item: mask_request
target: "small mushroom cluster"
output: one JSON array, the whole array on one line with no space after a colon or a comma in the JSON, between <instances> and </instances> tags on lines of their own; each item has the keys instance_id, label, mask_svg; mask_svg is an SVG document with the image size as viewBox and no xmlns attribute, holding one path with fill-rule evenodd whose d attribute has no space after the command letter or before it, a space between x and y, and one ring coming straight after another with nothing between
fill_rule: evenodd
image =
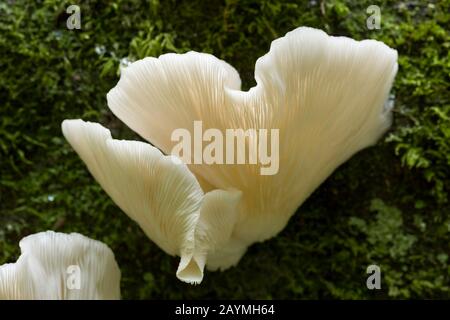
<instances>
[{"instance_id":1,"label":"small mushroom cluster","mask_svg":"<svg viewBox=\"0 0 450 320\"><path fill-rule=\"evenodd\" d=\"M321 30L301 27L272 42L269 52L257 60L255 68L256 86L247 91L241 91L241 81L236 69L210 54L191 52L183 54L166 54L137 61L122 70L119 82L107 95L108 105L112 112L127 125L150 143L113 139L109 130L99 124L76 120L65 120L62 124L63 135L85 163L93 176L119 207L140 226L147 236L165 252L181 257L176 276L182 281L198 285L202 280L205 266L210 270L223 270L236 265L251 244L266 240L278 234L305 199L340 165L360 150L375 143L390 125L390 110L386 103L397 69L397 52L380 42L373 40L356 41L350 38L329 36ZM171 138L172 131L181 128L192 130L194 121L201 121L205 129L213 128L222 132L229 128L279 130L279 171L273 175L260 175L261 164L226 164L184 163L171 154L174 144ZM44 293L41 297L68 297L62 292L55 295ZM0 269L0 290L5 283ZM96 297L108 297L99 293Z\"/></svg>"}]
</instances>

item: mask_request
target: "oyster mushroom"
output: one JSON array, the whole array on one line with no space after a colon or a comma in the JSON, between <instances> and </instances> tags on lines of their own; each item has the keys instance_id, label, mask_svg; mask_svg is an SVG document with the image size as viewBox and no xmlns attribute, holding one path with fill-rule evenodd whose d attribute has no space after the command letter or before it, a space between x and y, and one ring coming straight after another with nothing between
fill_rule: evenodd
<instances>
[{"instance_id":1,"label":"oyster mushroom","mask_svg":"<svg viewBox=\"0 0 450 320\"><path fill-rule=\"evenodd\" d=\"M16 263L0 265L0 300L43 300L114 299L120 299L120 270L114 258L114 254L106 245L99 241L93 240L77 233L66 234L47 231L27 236L20 241L21 254Z\"/></svg>"},{"instance_id":2,"label":"oyster mushroom","mask_svg":"<svg viewBox=\"0 0 450 320\"><path fill-rule=\"evenodd\" d=\"M135 173L134 165L146 168L147 172L153 172L156 161L144 160L146 156L137 156L125 164L125 155L116 158L124 160L120 166L112 165L110 172L102 177L94 173L110 165L98 159L106 154L101 143L92 137L85 137L82 128L67 137L78 153L85 148L85 144L92 144L83 159L99 182L125 212L138 222L150 238L168 253L180 254L187 245L189 254L182 254L180 266L189 266L188 271L206 265L210 270L225 269L237 264L249 245L269 239L280 232L297 209L314 190L340 165L360 150L375 143L390 125L390 110L384 107L397 70L397 52L380 42L373 40L356 41L345 37L333 37L320 30L301 27L272 42L270 51L256 61L255 72L256 86L247 91L240 91L241 81L236 70L225 62L209 54L190 52L183 54L165 54L157 58L146 58L133 63L122 71L120 81L107 95L108 105L114 114L136 132L166 154L171 154L175 145L171 134L182 127L193 134L193 123L201 120L204 129L215 129L223 133L228 129L279 129L279 170L276 174L262 175L263 164L208 164L190 161L189 168L195 175L189 174L187 168L179 169L188 179L181 179L183 183L169 183L176 180L171 173L161 177L165 192L164 197L154 197L150 191L145 198L149 206L165 207L169 195L178 199L174 203L190 202L183 214L175 214L176 209L163 210L164 214L150 213L136 195L152 189L144 183L145 177L142 170L128 184L114 178L115 171ZM216 190L239 190L243 196L232 207L222 208L224 201L218 201L211 212L206 201L198 214L202 193L199 182L205 191ZM115 149L129 154L151 148L136 142L123 144ZM176 245L167 244L159 238L161 225L178 240ZM140 205L139 216L121 202L131 206ZM208 243L206 256L196 243ZM112 189L123 187L123 193L114 197ZM226 233L214 235L225 227ZM110 148L119 143L107 142ZM202 238L200 229L209 235ZM189 229L189 233L175 232ZM176 224L183 223L184 229Z\"/></svg>"}]
</instances>

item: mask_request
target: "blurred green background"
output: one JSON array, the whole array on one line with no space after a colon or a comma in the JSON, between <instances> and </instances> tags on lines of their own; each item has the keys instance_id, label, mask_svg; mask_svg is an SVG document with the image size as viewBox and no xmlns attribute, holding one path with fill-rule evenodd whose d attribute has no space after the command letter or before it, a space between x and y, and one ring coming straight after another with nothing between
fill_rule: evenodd
<instances>
[{"instance_id":1,"label":"blurred green background","mask_svg":"<svg viewBox=\"0 0 450 320\"><path fill-rule=\"evenodd\" d=\"M78 232L106 243L113 249L122 271L122 294L124 299L181 298L248 298L307 299L450 298L450 207L448 194L450 187L450 154L449 49L450 1L283 1L279 0L181 1L33 1L8 0L0 2L0 264L15 261L19 255L18 241L26 235L49 229L62 232ZM395 96L394 125L377 145L359 153L338 169L301 207L278 237L251 247L238 266L225 272L207 273L201 286L183 284L175 276L178 259L167 255L146 238L143 233L108 197L90 175L84 165L62 136L59 123L65 118L78 118L99 122L111 129L116 138L139 138L108 111L105 94L118 82L120 64L149 56L192 50L211 53L229 62L240 72L244 90L254 85L253 72L256 59L268 51L271 41L299 26L309 26L322 29L333 35L379 39L399 51L399 70L393 90ZM382 290L366 289L366 267L371 264L380 265ZM81 30L68 30L66 9L72 3L81 7ZM377 4L381 10L381 30L367 30L367 6Z\"/></svg>"}]
</instances>

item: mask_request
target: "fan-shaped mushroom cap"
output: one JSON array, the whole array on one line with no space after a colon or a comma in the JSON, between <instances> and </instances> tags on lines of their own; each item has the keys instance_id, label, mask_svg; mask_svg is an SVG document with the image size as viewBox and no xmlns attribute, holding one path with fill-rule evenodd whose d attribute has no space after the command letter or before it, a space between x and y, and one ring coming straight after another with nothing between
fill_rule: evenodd
<instances>
[{"instance_id":1,"label":"fan-shaped mushroom cap","mask_svg":"<svg viewBox=\"0 0 450 320\"><path fill-rule=\"evenodd\" d=\"M124 70L118 83L107 95L109 109L132 129L166 153L170 153L176 142L171 140L171 132L182 127L193 132L193 122L201 119L204 129L217 128L225 135L225 129L279 129L279 172L273 175L261 175L262 164L212 164L192 164L190 170L216 188L241 190L243 194L230 242L213 255L215 261L213 268L223 268L237 263L247 245L273 237L284 228L289 219L306 198L340 165L361 149L374 144L390 125L390 111L384 108L397 68L397 52L380 42L373 40L356 41L345 37L332 37L320 30L302 27L288 33L284 37L273 41L269 52L257 60L255 68L256 86L246 92L240 91L240 76L231 66L209 54L191 52L184 54L166 54L156 58L148 58L135 62Z\"/></svg>"},{"instance_id":2,"label":"fan-shaped mushroom cap","mask_svg":"<svg viewBox=\"0 0 450 320\"><path fill-rule=\"evenodd\" d=\"M49 231L27 236L20 241L21 255L16 263L7 264L0 266L0 299L23 300L72 299L120 299L120 270L114 258L114 254L106 245L99 241L93 240L77 233L66 234ZM75 277L71 282L71 276Z\"/></svg>"}]
</instances>

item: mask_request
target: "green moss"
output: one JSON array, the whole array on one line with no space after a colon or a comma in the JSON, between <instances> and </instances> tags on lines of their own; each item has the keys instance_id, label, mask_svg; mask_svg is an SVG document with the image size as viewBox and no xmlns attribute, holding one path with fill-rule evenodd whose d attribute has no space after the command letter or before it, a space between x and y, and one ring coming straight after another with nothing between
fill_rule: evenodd
<instances>
[{"instance_id":1,"label":"green moss","mask_svg":"<svg viewBox=\"0 0 450 320\"><path fill-rule=\"evenodd\" d=\"M450 228L448 196L450 182L449 23L450 1L417 2L377 1L381 9L381 30L366 29L367 9L372 1L320 1L283 1L279 0L203 1L83 1L81 5L82 29L70 31L66 27L68 3L53 0L29 2L29 1L0 2L0 263L15 261L18 255L18 241L25 235L48 229L66 232L76 231L105 242L114 250L123 273L122 290L125 298L449 298L450 268L448 259ZM106 123L116 137L139 139L107 110L105 94L117 81L120 62L170 52L202 51L211 53L230 62L240 72L245 90L254 85L253 70L256 59L267 51L272 40L301 25L321 28L331 34L382 40L399 51L399 71L395 84L395 123L386 140L360 153L338 169L305 203L278 237L252 247L237 267L225 272L208 273L202 285L193 287L179 282L174 275L178 260L168 256L148 240L139 228L118 209L96 183L61 135L60 122L67 118L80 118ZM366 267L371 264L380 265L382 274L382 291L369 291L366 287Z\"/></svg>"}]
</instances>

